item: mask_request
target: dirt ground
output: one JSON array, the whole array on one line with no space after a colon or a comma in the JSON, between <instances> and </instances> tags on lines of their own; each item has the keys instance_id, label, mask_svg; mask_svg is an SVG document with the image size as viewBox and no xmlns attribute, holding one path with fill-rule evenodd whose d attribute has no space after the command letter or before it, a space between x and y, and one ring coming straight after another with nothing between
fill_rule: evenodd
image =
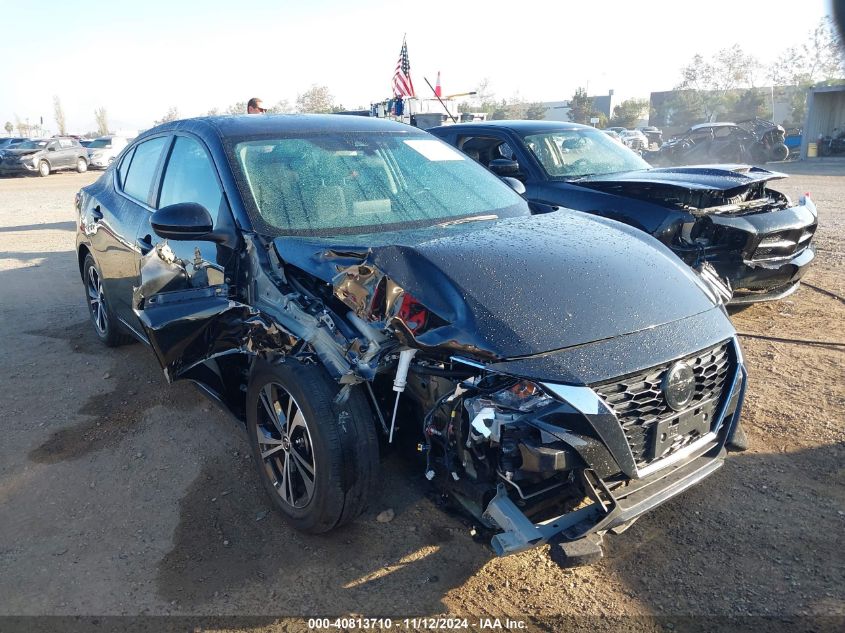
<instances>
[{"instance_id":1,"label":"dirt ground","mask_svg":"<svg viewBox=\"0 0 845 633\"><path fill-rule=\"evenodd\" d=\"M415 461L394 453L384 460L381 489L369 512L348 528L319 538L293 532L272 512L254 475L244 434L236 424L187 384L168 385L151 352L139 344L112 350L99 345L88 321L74 250L73 193L98 177L98 173L0 179L0 376L4 404L0 448L0 615L247 615L265 618L242 627L289 629L276 616L423 616L446 613L468 617L472 629L485 617L521 620L529 630L555 631L587 622L590 629L673 630L673 618L716 616L775 616L773 621L804 616L845 616L845 348L742 338L751 381L744 414L752 449L732 456L717 475L641 519L623 535L607 537L607 558L592 567L564 570L551 563L544 548L498 560L471 536L462 520L438 507ZM820 163L792 165L793 175L778 187L792 196L809 190L820 210L817 260L805 280L839 298L806 286L784 301L751 307L733 316L740 333L845 343L845 163ZM388 507L397 513L392 523L378 523L375 515Z\"/></svg>"}]
</instances>

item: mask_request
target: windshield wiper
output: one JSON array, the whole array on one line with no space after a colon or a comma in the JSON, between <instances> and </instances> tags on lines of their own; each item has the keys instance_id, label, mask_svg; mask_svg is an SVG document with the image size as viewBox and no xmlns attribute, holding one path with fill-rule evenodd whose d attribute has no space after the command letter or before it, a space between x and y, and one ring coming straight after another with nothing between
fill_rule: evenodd
<instances>
[{"instance_id":1,"label":"windshield wiper","mask_svg":"<svg viewBox=\"0 0 845 633\"><path fill-rule=\"evenodd\" d=\"M474 216L452 220L445 221L435 225L439 227L444 227L466 223L470 222L494 220L498 219L498 215L492 214L487 215L482 215Z\"/></svg>"}]
</instances>

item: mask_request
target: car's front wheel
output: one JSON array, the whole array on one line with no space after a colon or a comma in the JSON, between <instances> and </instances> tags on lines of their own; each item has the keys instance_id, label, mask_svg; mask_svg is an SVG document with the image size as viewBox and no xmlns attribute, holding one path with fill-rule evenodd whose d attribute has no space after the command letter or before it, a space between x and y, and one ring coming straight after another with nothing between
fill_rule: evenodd
<instances>
[{"instance_id":1,"label":"car's front wheel","mask_svg":"<svg viewBox=\"0 0 845 633\"><path fill-rule=\"evenodd\" d=\"M79 173L81 173L86 172L88 168L88 164L86 160L85 159L80 157L77 161L76 168Z\"/></svg>"},{"instance_id":2,"label":"car's front wheel","mask_svg":"<svg viewBox=\"0 0 845 633\"><path fill-rule=\"evenodd\" d=\"M247 422L250 444L261 482L277 508L296 529L313 533L321 533L350 522L364 510L370 493L375 484L378 467L378 446L369 406L359 387L353 387L344 402L337 403L340 386L318 365L307 365L288 358L277 365L258 360L247 391Z\"/></svg>"},{"instance_id":3,"label":"car's front wheel","mask_svg":"<svg viewBox=\"0 0 845 633\"><path fill-rule=\"evenodd\" d=\"M48 162L44 160L41 160L38 167L39 174L41 177L45 177L49 176L51 172L51 168Z\"/></svg>"},{"instance_id":4,"label":"car's front wheel","mask_svg":"<svg viewBox=\"0 0 845 633\"><path fill-rule=\"evenodd\" d=\"M102 277L94 259L89 252L85 259L83 267L83 278L90 317L98 338L107 346L114 347L131 342L132 338L122 332L107 300L102 281Z\"/></svg>"}]
</instances>

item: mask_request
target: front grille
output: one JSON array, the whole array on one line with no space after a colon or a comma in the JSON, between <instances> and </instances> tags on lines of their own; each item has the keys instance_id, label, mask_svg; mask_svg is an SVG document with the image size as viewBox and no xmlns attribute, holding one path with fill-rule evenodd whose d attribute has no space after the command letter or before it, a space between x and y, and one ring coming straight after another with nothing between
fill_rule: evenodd
<instances>
[{"instance_id":1,"label":"front grille","mask_svg":"<svg viewBox=\"0 0 845 633\"><path fill-rule=\"evenodd\" d=\"M760 241L752 256L752 261L761 261L793 257L805 249L810 243L816 228L816 224L801 228L775 232L767 235Z\"/></svg>"},{"instance_id":2,"label":"front grille","mask_svg":"<svg viewBox=\"0 0 845 633\"><path fill-rule=\"evenodd\" d=\"M683 359L692 366L695 377L695 395L686 409L679 414L668 406L662 393L661 384L665 374L673 363L669 363L618 379L590 385L615 413L621 424L638 467L643 467L655 460L666 456L697 439L700 435L696 432L677 437L670 447L664 447L661 454L655 455L655 434L659 423L680 416L704 416L711 423L725 396L727 382L734 364L729 341Z\"/></svg>"}]
</instances>

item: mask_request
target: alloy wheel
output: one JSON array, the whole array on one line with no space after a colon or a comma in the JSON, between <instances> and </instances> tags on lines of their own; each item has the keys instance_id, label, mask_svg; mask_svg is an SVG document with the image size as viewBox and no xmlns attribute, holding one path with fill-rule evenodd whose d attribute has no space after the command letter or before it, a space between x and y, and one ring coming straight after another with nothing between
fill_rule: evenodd
<instances>
[{"instance_id":1,"label":"alloy wheel","mask_svg":"<svg viewBox=\"0 0 845 633\"><path fill-rule=\"evenodd\" d=\"M89 266L88 271L86 287L92 318L95 326L100 334L105 335L108 325L108 319L101 278L97 270L94 266Z\"/></svg>"},{"instance_id":2,"label":"alloy wheel","mask_svg":"<svg viewBox=\"0 0 845 633\"><path fill-rule=\"evenodd\" d=\"M283 502L294 508L301 509L310 503L314 495L316 467L314 457L313 443L306 419L300 407L291 394L279 383L267 383L259 394L256 431L259 450L264 467L277 493Z\"/></svg>"}]
</instances>

